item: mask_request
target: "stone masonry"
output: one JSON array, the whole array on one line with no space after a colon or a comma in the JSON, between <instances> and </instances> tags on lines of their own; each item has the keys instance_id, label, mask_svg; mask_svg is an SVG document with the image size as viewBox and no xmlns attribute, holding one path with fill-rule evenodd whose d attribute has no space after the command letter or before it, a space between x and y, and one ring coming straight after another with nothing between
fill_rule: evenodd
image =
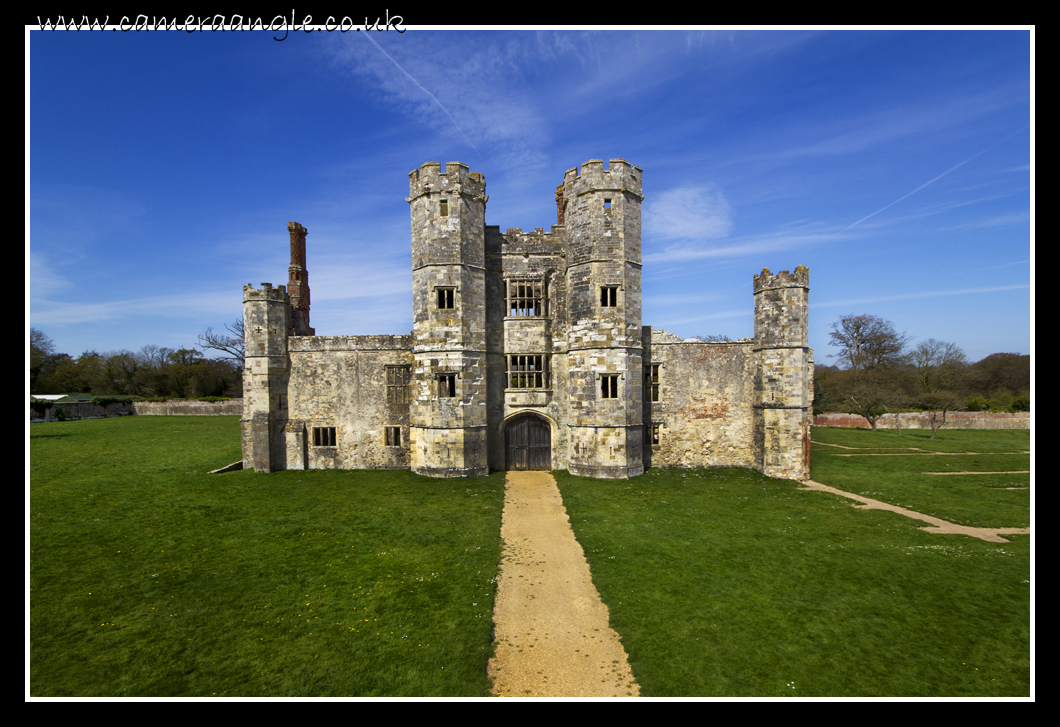
<instances>
[{"instance_id":1,"label":"stone masonry","mask_svg":"<svg viewBox=\"0 0 1060 727\"><path fill-rule=\"evenodd\" d=\"M258 470L410 468L420 474L439 477L475 476L502 469L568 469L575 474L600 478L630 478L649 466L754 468L771 476L808 479L813 356L807 344L808 268L774 274L767 269L754 278L755 338L723 343L688 341L641 324L641 231L642 169L620 159L594 160L567 171L556 193L558 224L528 232L485 225L486 180L462 163L426 163L409 174L413 279L413 329L409 335L317 336L310 326L305 226L290 222L291 260L288 286L244 286L246 358L242 428L245 466Z\"/></svg>"}]
</instances>

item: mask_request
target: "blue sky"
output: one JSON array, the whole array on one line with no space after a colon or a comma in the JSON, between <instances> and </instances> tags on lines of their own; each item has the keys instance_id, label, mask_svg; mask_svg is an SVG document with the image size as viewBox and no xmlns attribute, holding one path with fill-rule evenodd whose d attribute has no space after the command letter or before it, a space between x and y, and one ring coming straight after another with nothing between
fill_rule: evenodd
<instances>
[{"instance_id":1,"label":"blue sky","mask_svg":"<svg viewBox=\"0 0 1060 727\"><path fill-rule=\"evenodd\" d=\"M406 333L412 328L408 172L426 161L462 161L487 178L486 224L531 229L556 223L554 193L566 170L590 159L623 158L643 168L643 323L683 335L753 336L752 276L762 269L810 268L810 342L819 364L832 363L828 327L844 313L881 315L918 340L936 338L961 345L973 362L995 352L1031 353L1033 240L1032 32L1028 30L923 30L443 31L410 28L405 32L295 32L279 43L270 32L28 32L27 326L43 330L64 353L193 345L208 326L218 329L240 317L243 284L287 283L288 220L307 226L313 324L320 335Z\"/></svg>"}]
</instances>

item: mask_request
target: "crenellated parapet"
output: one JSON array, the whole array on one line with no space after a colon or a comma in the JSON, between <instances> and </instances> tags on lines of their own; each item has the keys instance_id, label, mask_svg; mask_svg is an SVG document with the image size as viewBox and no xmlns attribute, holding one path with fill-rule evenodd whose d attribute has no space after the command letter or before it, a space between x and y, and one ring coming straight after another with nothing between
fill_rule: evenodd
<instances>
[{"instance_id":1,"label":"crenellated parapet","mask_svg":"<svg viewBox=\"0 0 1060 727\"><path fill-rule=\"evenodd\" d=\"M565 175L562 192L563 198L568 200L578 195L604 191L627 192L643 200L642 183L642 169L622 159L610 159L608 169L604 169L603 160L588 160L579 167L568 169ZM561 194L557 190L557 197Z\"/></svg>"},{"instance_id":2,"label":"crenellated parapet","mask_svg":"<svg viewBox=\"0 0 1060 727\"><path fill-rule=\"evenodd\" d=\"M773 275L768 268L764 268L760 274L754 276L754 293L757 294L767 290L787 288L800 288L809 289L809 272L807 266L800 265L795 268L794 274L786 270Z\"/></svg>"},{"instance_id":3,"label":"crenellated parapet","mask_svg":"<svg viewBox=\"0 0 1060 727\"><path fill-rule=\"evenodd\" d=\"M487 200L485 193L486 187L484 176L480 173L470 173L468 165L460 162L447 162L443 173L440 162L427 162L409 173L410 193L406 201L411 202L421 196L442 193L457 193L480 199L483 203Z\"/></svg>"},{"instance_id":4,"label":"crenellated parapet","mask_svg":"<svg viewBox=\"0 0 1060 727\"><path fill-rule=\"evenodd\" d=\"M263 282L260 289L254 288L252 284L246 284L243 289L244 295L244 302L255 300L267 301L266 300L289 302L289 298L285 285L273 286L271 283Z\"/></svg>"}]
</instances>

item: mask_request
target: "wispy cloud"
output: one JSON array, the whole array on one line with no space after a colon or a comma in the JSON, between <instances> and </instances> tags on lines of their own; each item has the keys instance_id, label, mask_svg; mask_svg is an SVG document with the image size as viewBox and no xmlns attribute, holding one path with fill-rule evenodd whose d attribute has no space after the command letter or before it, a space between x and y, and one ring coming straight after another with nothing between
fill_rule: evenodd
<instances>
[{"instance_id":1,"label":"wispy cloud","mask_svg":"<svg viewBox=\"0 0 1060 727\"><path fill-rule=\"evenodd\" d=\"M899 203L917 193L956 170L1025 130L1029 128L1029 124L995 143L971 156L955 165L890 203L853 223L844 229L844 232Z\"/></svg>"},{"instance_id":2,"label":"wispy cloud","mask_svg":"<svg viewBox=\"0 0 1060 727\"><path fill-rule=\"evenodd\" d=\"M156 316L168 318L184 318L199 315L213 316L218 310L239 310L242 290L219 293L189 293L178 295L165 295L91 303L87 302L66 303L41 300L34 303L31 315L34 326L42 326L100 322L127 319L142 319L149 316Z\"/></svg>"},{"instance_id":3,"label":"wispy cloud","mask_svg":"<svg viewBox=\"0 0 1060 727\"><path fill-rule=\"evenodd\" d=\"M919 291L896 295L809 303L810 307L815 308L846 307L892 301L959 295L980 294L1025 289L1030 289L1030 285L1017 285L936 291Z\"/></svg>"},{"instance_id":4,"label":"wispy cloud","mask_svg":"<svg viewBox=\"0 0 1060 727\"><path fill-rule=\"evenodd\" d=\"M543 164L542 150L549 135L548 111L534 87L520 82L528 69L516 66L520 55L508 53L489 36L454 32L418 36L410 33L392 42L370 38L364 33L336 39L329 45L332 62L363 81L387 102L419 123L425 123L443 134L455 134L475 151L500 157L507 164Z\"/></svg>"},{"instance_id":5,"label":"wispy cloud","mask_svg":"<svg viewBox=\"0 0 1060 727\"><path fill-rule=\"evenodd\" d=\"M645 232L654 239L667 240L704 240L725 237L731 233L733 226L732 212L729 203L718 186L686 186L665 191L657 195L655 199L649 201L644 212L644 222Z\"/></svg>"},{"instance_id":6,"label":"wispy cloud","mask_svg":"<svg viewBox=\"0 0 1060 727\"><path fill-rule=\"evenodd\" d=\"M406 77L424 93L431 98L446 115L460 133L469 146L478 151L474 145L449 111L436 96L427 89L409 73L395 60L372 38L370 33L365 33L364 37L401 71L402 74Z\"/></svg>"},{"instance_id":7,"label":"wispy cloud","mask_svg":"<svg viewBox=\"0 0 1060 727\"><path fill-rule=\"evenodd\" d=\"M789 233L741 238L732 238L723 245L712 245L699 242L689 242L672 245L658 252L643 255L644 264L650 264L710 259L735 258L760 255L777 251L804 248L837 241L841 236L831 232L793 234Z\"/></svg>"}]
</instances>

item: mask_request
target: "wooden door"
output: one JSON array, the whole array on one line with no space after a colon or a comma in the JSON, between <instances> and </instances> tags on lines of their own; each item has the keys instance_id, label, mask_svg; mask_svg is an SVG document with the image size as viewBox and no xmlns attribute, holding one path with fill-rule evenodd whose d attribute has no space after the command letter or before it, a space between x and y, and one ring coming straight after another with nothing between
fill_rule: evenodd
<instances>
[{"instance_id":1,"label":"wooden door","mask_svg":"<svg viewBox=\"0 0 1060 727\"><path fill-rule=\"evenodd\" d=\"M551 470L551 430L548 422L533 416L522 416L510 422L506 430L507 470Z\"/></svg>"}]
</instances>

